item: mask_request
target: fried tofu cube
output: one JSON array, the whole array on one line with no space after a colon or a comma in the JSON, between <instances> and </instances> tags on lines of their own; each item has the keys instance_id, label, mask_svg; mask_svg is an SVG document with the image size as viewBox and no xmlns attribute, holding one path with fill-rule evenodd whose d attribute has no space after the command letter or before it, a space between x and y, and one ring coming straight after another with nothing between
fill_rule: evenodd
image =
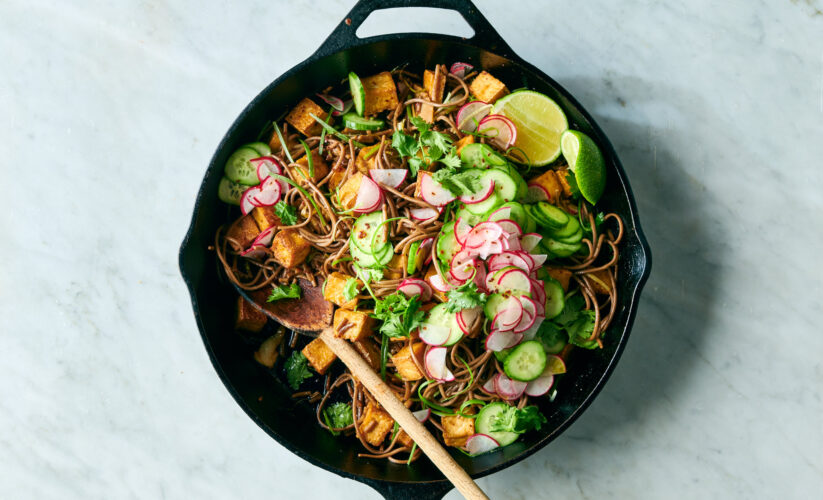
<instances>
[{"instance_id":1,"label":"fried tofu cube","mask_svg":"<svg viewBox=\"0 0 823 500\"><path fill-rule=\"evenodd\" d=\"M572 193L571 186L568 181L567 178L569 171L567 167L563 167L556 170L555 174L562 188L563 195L567 197L571 197Z\"/></svg>"},{"instance_id":2,"label":"fried tofu cube","mask_svg":"<svg viewBox=\"0 0 823 500\"><path fill-rule=\"evenodd\" d=\"M308 362L316 372L322 375L327 371L332 364L337 358L333 351L319 338L316 338L309 343L301 350L302 354L306 357Z\"/></svg>"},{"instance_id":3,"label":"fried tofu cube","mask_svg":"<svg viewBox=\"0 0 823 500\"><path fill-rule=\"evenodd\" d=\"M282 225L282 222L276 214L273 206L267 206L265 207L254 207L251 213L252 218L254 219L258 227L261 232L273 226L278 226Z\"/></svg>"},{"instance_id":4,"label":"fried tofu cube","mask_svg":"<svg viewBox=\"0 0 823 500\"><path fill-rule=\"evenodd\" d=\"M413 381L421 379L425 376L418 368L412 356L416 358L421 366L423 365L423 354L425 350L425 344L422 342L412 342L410 346L406 345L391 357L393 363L400 377L405 381Z\"/></svg>"},{"instance_id":5,"label":"fried tofu cube","mask_svg":"<svg viewBox=\"0 0 823 500\"><path fill-rule=\"evenodd\" d=\"M447 71L444 66L440 65L433 71L429 70L425 70L423 76L423 82L424 88L433 102L441 103L443 98L445 88Z\"/></svg>"},{"instance_id":6,"label":"fried tofu cube","mask_svg":"<svg viewBox=\"0 0 823 500\"><path fill-rule=\"evenodd\" d=\"M307 137L319 135L322 126L310 115L316 116L320 119L325 121L328 117L328 113L321 107L309 98L303 98L289 113L284 120Z\"/></svg>"},{"instance_id":7,"label":"fried tofu cube","mask_svg":"<svg viewBox=\"0 0 823 500\"><path fill-rule=\"evenodd\" d=\"M430 277L438 273L432 263L425 274L424 279L431 285ZM441 292L432 287L433 292L434 296L439 298L443 302L447 301L447 298L444 292Z\"/></svg>"},{"instance_id":8,"label":"fried tofu cube","mask_svg":"<svg viewBox=\"0 0 823 500\"><path fill-rule=\"evenodd\" d=\"M425 103L420 105L420 109L417 113L419 117L425 121L430 124L434 122L434 114L435 110L433 106Z\"/></svg>"},{"instance_id":9,"label":"fried tofu cube","mask_svg":"<svg viewBox=\"0 0 823 500\"><path fill-rule=\"evenodd\" d=\"M350 210L354 208L357 196L363 176L360 172L355 172L352 176L347 179L340 187L337 194L337 207L345 210Z\"/></svg>"},{"instance_id":10,"label":"fried tofu cube","mask_svg":"<svg viewBox=\"0 0 823 500\"><path fill-rule=\"evenodd\" d=\"M463 148L469 144L475 143L475 136L471 135L466 135L455 143L454 145L456 149L456 153L459 155Z\"/></svg>"},{"instance_id":11,"label":"fried tofu cube","mask_svg":"<svg viewBox=\"0 0 823 500\"><path fill-rule=\"evenodd\" d=\"M310 175L311 171L309 167L308 157L306 154L295 162L297 166L292 168L298 169L300 173L296 173L294 176L298 183L304 186L307 184L307 179L310 179L315 184L325 177L329 172L328 166L321 156L316 151L312 151L311 157L312 161L312 165L314 172L314 176Z\"/></svg>"},{"instance_id":12,"label":"fried tofu cube","mask_svg":"<svg viewBox=\"0 0 823 500\"><path fill-rule=\"evenodd\" d=\"M255 238L259 235L260 231L257 224L252 216L247 214L241 217L231 225L227 232L226 237L236 241L242 249L246 249L250 247Z\"/></svg>"},{"instance_id":13,"label":"fried tofu cube","mask_svg":"<svg viewBox=\"0 0 823 500\"><path fill-rule=\"evenodd\" d=\"M443 437L444 442L447 446L460 447L465 446L467 439L475 433L474 424L474 419L462 417L458 415L446 416L441 417L441 424L443 428Z\"/></svg>"},{"instance_id":14,"label":"fried tofu cube","mask_svg":"<svg viewBox=\"0 0 823 500\"><path fill-rule=\"evenodd\" d=\"M345 309L355 309L360 299L356 297L350 300L347 300L344 293L344 290L348 282L352 277L340 272L332 272L327 278L323 290L323 294L325 299ZM358 288L363 286L362 281L356 279Z\"/></svg>"},{"instance_id":15,"label":"fried tofu cube","mask_svg":"<svg viewBox=\"0 0 823 500\"><path fill-rule=\"evenodd\" d=\"M235 322L235 329L248 331L254 333L259 333L267 322L267 316L242 297L238 296L237 300Z\"/></svg>"},{"instance_id":16,"label":"fried tofu cube","mask_svg":"<svg viewBox=\"0 0 823 500\"><path fill-rule=\"evenodd\" d=\"M394 421L388 413L384 410L374 401L370 401L367 405L364 413L362 422L359 427L360 434L364 436L366 441L373 446L378 446L382 443L392 430L394 425Z\"/></svg>"},{"instance_id":17,"label":"fried tofu cube","mask_svg":"<svg viewBox=\"0 0 823 500\"><path fill-rule=\"evenodd\" d=\"M341 185L345 176L346 172L346 168L344 167L332 171L331 175L328 182L329 189L333 192Z\"/></svg>"},{"instance_id":18,"label":"fried tofu cube","mask_svg":"<svg viewBox=\"0 0 823 500\"><path fill-rule=\"evenodd\" d=\"M396 86L392 76L390 72L383 72L362 79L360 80L365 90L365 101L364 116L371 116L381 112L393 110L397 107L399 103Z\"/></svg>"},{"instance_id":19,"label":"fried tofu cube","mask_svg":"<svg viewBox=\"0 0 823 500\"><path fill-rule=\"evenodd\" d=\"M283 148L276 131L272 131L272 135L269 140L268 144L272 152L275 153L280 152Z\"/></svg>"},{"instance_id":20,"label":"fried tofu cube","mask_svg":"<svg viewBox=\"0 0 823 500\"><path fill-rule=\"evenodd\" d=\"M492 104L497 100L508 93L507 87L499 80L494 77L486 71L483 71L475 77L469 87L470 93L479 100Z\"/></svg>"},{"instance_id":21,"label":"fried tofu cube","mask_svg":"<svg viewBox=\"0 0 823 500\"><path fill-rule=\"evenodd\" d=\"M376 155L380 147L379 143L362 148L356 156L355 165L358 171L364 175L368 175L370 169L376 168Z\"/></svg>"},{"instance_id":22,"label":"fried tofu cube","mask_svg":"<svg viewBox=\"0 0 823 500\"><path fill-rule=\"evenodd\" d=\"M383 270L385 279L399 279L403 277L403 271L405 267L406 263L406 257L400 254L394 254L387 264L385 269Z\"/></svg>"},{"instance_id":23,"label":"fried tofu cube","mask_svg":"<svg viewBox=\"0 0 823 500\"><path fill-rule=\"evenodd\" d=\"M335 311L333 323L335 335L354 342L363 340L369 337L373 332L375 320L369 316L366 312L343 309L338 309Z\"/></svg>"},{"instance_id":24,"label":"fried tofu cube","mask_svg":"<svg viewBox=\"0 0 823 500\"><path fill-rule=\"evenodd\" d=\"M536 184L544 188L548 194L550 203L556 203L560 198L562 191L562 187L554 171L549 170L530 180L528 184Z\"/></svg>"},{"instance_id":25,"label":"fried tofu cube","mask_svg":"<svg viewBox=\"0 0 823 500\"><path fill-rule=\"evenodd\" d=\"M302 237L297 229L285 229L278 232L274 237L271 246L272 253L276 261L283 266L290 269L294 268L303 263L308 256L311 249L310 243Z\"/></svg>"},{"instance_id":26,"label":"fried tofu cube","mask_svg":"<svg viewBox=\"0 0 823 500\"><path fill-rule=\"evenodd\" d=\"M585 273L589 280L596 294L602 294L604 295L609 294L612 288L612 278L609 269L604 269L596 272Z\"/></svg>"},{"instance_id":27,"label":"fried tofu cube","mask_svg":"<svg viewBox=\"0 0 823 500\"><path fill-rule=\"evenodd\" d=\"M559 268L545 268L550 277L558 281L561 285L564 291L568 291L570 281L572 274L572 272L568 270Z\"/></svg>"},{"instance_id":28,"label":"fried tofu cube","mask_svg":"<svg viewBox=\"0 0 823 500\"><path fill-rule=\"evenodd\" d=\"M378 371L380 367L380 351L375 342L370 339L365 339L365 340L353 342L355 348L369 365L376 371Z\"/></svg>"}]
</instances>

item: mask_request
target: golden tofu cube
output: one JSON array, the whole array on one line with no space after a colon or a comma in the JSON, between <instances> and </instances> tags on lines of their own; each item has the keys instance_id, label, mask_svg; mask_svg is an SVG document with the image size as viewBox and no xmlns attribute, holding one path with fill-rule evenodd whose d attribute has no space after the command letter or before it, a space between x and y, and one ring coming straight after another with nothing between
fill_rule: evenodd
<instances>
[{"instance_id":1,"label":"golden tofu cube","mask_svg":"<svg viewBox=\"0 0 823 500\"><path fill-rule=\"evenodd\" d=\"M356 297L348 301L344 294L344 290L348 282L352 277L340 272L332 272L326 279L323 291L324 298L329 301L345 309L354 309L357 305L360 299ZM363 286L362 281L356 279L358 289Z\"/></svg>"},{"instance_id":2,"label":"golden tofu cube","mask_svg":"<svg viewBox=\"0 0 823 500\"><path fill-rule=\"evenodd\" d=\"M280 219L276 214L273 206L268 206L264 207L253 207L251 214L261 232L273 226L280 226L282 223Z\"/></svg>"},{"instance_id":3,"label":"golden tofu cube","mask_svg":"<svg viewBox=\"0 0 823 500\"><path fill-rule=\"evenodd\" d=\"M433 102L441 103L444 95L447 71L443 65L437 67L434 71L428 70L424 70L423 79L424 88Z\"/></svg>"},{"instance_id":4,"label":"golden tofu cube","mask_svg":"<svg viewBox=\"0 0 823 500\"><path fill-rule=\"evenodd\" d=\"M276 132L277 131L272 131L272 135L269 140L268 144L272 152L272 153L276 153L282 151L282 145ZM282 129L280 133L283 133Z\"/></svg>"},{"instance_id":5,"label":"golden tofu cube","mask_svg":"<svg viewBox=\"0 0 823 500\"><path fill-rule=\"evenodd\" d=\"M341 185L346 173L346 169L344 165L344 167L334 170L332 172L328 182L329 189L333 192Z\"/></svg>"},{"instance_id":6,"label":"golden tofu cube","mask_svg":"<svg viewBox=\"0 0 823 500\"><path fill-rule=\"evenodd\" d=\"M508 93L508 90L502 82L491 75L487 71L483 71L475 77L469 87L471 94L481 101L491 104Z\"/></svg>"},{"instance_id":7,"label":"golden tofu cube","mask_svg":"<svg viewBox=\"0 0 823 500\"><path fill-rule=\"evenodd\" d=\"M337 358L333 351L319 338L316 338L304 347L301 352L315 371L320 374L323 375Z\"/></svg>"},{"instance_id":8,"label":"golden tofu cube","mask_svg":"<svg viewBox=\"0 0 823 500\"><path fill-rule=\"evenodd\" d=\"M394 421L389 414L373 401L370 401L367 405L364 413L362 422L359 427L360 434L364 436L366 441L373 446L378 446L382 443L392 430L394 425Z\"/></svg>"},{"instance_id":9,"label":"golden tofu cube","mask_svg":"<svg viewBox=\"0 0 823 500\"><path fill-rule=\"evenodd\" d=\"M376 156L380 147L379 143L362 148L356 156L355 165L358 171L364 175L368 175L370 169L376 168Z\"/></svg>"},{"instance_id":10,"label":"golden tofu cube","mask_svg":"<svg viewBox=\"0 0 823 500\"><path fill-rule=\"evenodd\" d=\"M555 174L562 188L562 192L564 196L568 197L572 197L572 192L571 187L567 178L569 171L567 167L563 167L556 170Z\"/></svg>"},{"instance_id":11,"label":"golden tofu cube","mask_svg":"<svg viewBox=\"0 0 823 500\"><path fill-rule=\"evenodd\" d=\"M454 145L456 149L456 153L459 155L463 148L469 144L475 143L475 136L471 135L467 135L457 141Z\"/></svg>"},{"instance_id":12,"label":"golden tofu cube","mask_svg":"<svg viewBox=\"0 0 823 500\"><path fill-rule=\"evenodd\" d=\"M572 272L568 270L560 268L545 268L550 277L558 281L561 285L564 291L568 291L570 281L572 274Z\"/></svg>"},{"instance_id":13,"label":"golden tofu cube","mask_svg":"<svg viewBox=\"0 0 823 500\"><path fill-rule=\"evenodd\" d=\"M350 210L354 208L357 196L363 176L360 172L355 172L352 176L347 179L338 190L336 203L338 207L344 210Z\"/></svg>"},{"instance_id":14,"label":"golden tofu cube","mask_svg":"<svg viewBox=\"0 0 823 500\"><path fill-rule=\"evenodd\" d=\"M325 121L329 115L324 109L308 98L303 98L289 113L284 120L307 137L319 135L321 131L321 125L311 116L312 114L320 119Z\"/></svg>"},{"instance_id":15,"label":"golden tofu cube","mask_svg":"<svg viewBox=\"0 0 823 500\"><path fill-rule=\"evenodd\" d=\"M278 232L274 237L271 246L272 253L276 261L283 266L290 269L294 268L303 263L308 256L311 249L310 243L302 237L297 229L285 229Z\"/></svg>"},{"instance_id":16,"label":"golden tofu cube","mask_svg":"<svg viewBox=\"0 0 823 500\"><path fill-rule=\"evenodd\" d=\"M373 370L378 371L380 367L380 359L381 361L380 351L375 342L370 339L364 339L366 340L352 342L355 348L369 365L371 366Z\"/></svg>"},{"instance_id":17,"label":"golden tofu cube","mask_svg":"<svg viewBox=\"0 0 823 500\"><path fill-rule=\"evenodd\" d=\"M399 103L396 86L392 76L390 72L383 72L360 80L365 90L365 103L364 116L371 116L384 111L390 111L395 109Z\"/></svg>"},{"instance_id":18,"label":"golden tofu cube","mask_svg":"<svg viewBox=\"0 0 823 500\"><path fill-rule=\"evenodd\" d=\"M432 263L424 275L424 279L431 285L430 277L438 273ZM433 295L438 298L443 302L447 301L446 294L437 290L432 287Z\"/></svg>"},{"instance_id":19,"label":"golden tofu cube","mask_svg":"<svg viewBox=\"0 0 823 500\"><path fill-rule=\"evenodd\" d=\"M411 438L403 429L399 429L396 441L407 448L411 448L414 442Z\"/></svg>"},{"instance_id":20,"label":"golden tofu cube","mask_svg":"<svg viewBox=\"0 0 823 500\"><path fill-rule=\"evenodd\" d=\"M554 171L549 170L529 181L529 184L535 184L539 185L545 189L549 196L549 202L556 203L560 198L563 189Z\"/></svg>"},{"instance_id":21,"label":"golden tofu cube","mask_svg":"<svg viewBox=\"0 0 823 500\"><path fill-rule=\"evenodd\" d=\"M293 176L298 182L300 184L304 186L307 184L307 179L310 179L315 184L325 177L329 172L328 166L321 156L316 151L312 151L311 157L314 176L310 175L311 171L308 160L309 157L305 155L295 162L297 166L293 168L299 171Z\"/></svg>"},{"instance_id":22,"label":"golden tofu cube","mask_svg":"<svg viewBox=\"0 0 823 500\"><path fill-rule=\"evenodd\" d=\"M435 110L433 106L425 103L420 105L420 109L418 113L418 116L428 123L434 123L434 114Z\"/></svg>"},{"instance_id":23,"label":"golden tofu cube","mask_svg":"<svg viewBox=\"0 0 823 500\"><path fill-rule=\"evenodd\" d=\"M441 417L441 424L443 428L443 437L444 442L447 446L460 447L465 446L467 439L475 433L474 424L474 419L462 417L458 415L446 416Z\"/></svg>"},{"instance_id":24,"label":"golden tofu cube","mask_svg":"<svg viewBox=\"0 0 823 500\"><path fill-rule=\"evenodd\" d=\"M400 254L394 254L393 256L387 264L385 269L383 269L385 279L399 279L403 277L403 271L405 267L406 263L406 257Z\"/></svg>"},{"instance_id":25,"label":"golden tofu cube","mask_svg":"<svg viewBox=\"0 0 823 500\"><path fill-rule=\"evenodd\" d=\"M411 348L408 344L391 357L393 363L400 377L405 381L413 381L421 379L425 376L417 367L412 355L416 358L421 366L423 366L423 354L425 350L425 344L422 342L411 342Z\"/></svg>"},{"instance_id":26,"label":"golden tofu cube","mask_svg":"<svg viewBox=\"0 0 823 500\"><path fill-rule=\"evenodd\" d=\"M256 308L242 297L238 296L237 301L235 321L235 329L248 331L254 333L259 333L267 322L267 316Z\"/></svg>"},{"instance_id":27,"label":"golden tofu cube","mask_svg":"<svg viewBox=\"0 0 823 500\"><path fill-rule=\"evenodd\" d=\"M338 309L335 311L333 323L335 335L351 341L361 341L367 338L372 334L375 321L365 312L342 309Z\"/></svg>"},{"instance_id":28,"label":"golden tofu cube","mask_svg":"<svg viewBox=\"0 0 823 500\"><path fill-rule=\"evenodd\" d=\"M246 249L250 247L255 238L259 235L260 231L257 224L252 216L247 214L241 217L231 225L227 232L226 237L235 241L242 249Z\"/></svg>"},{"instance_id":29,"label":"golden tofu cube","mask_svg":"<svg viewBox=\"0 0 823 500\"><path fill-rule=\"evenodd\" d=\"M612 288L612 277L608 269L604 269L596 272L585 273L589 280L596 294L609 294Z\"/></svg>"}]
</instances>

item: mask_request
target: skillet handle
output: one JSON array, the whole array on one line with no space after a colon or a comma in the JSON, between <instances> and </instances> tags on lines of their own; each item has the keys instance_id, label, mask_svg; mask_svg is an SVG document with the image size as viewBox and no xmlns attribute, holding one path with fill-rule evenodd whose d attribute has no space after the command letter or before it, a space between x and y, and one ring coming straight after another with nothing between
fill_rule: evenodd
<instances>
[{"instance_id":1,"label":"skillet handle","mask_svg":"<svg viewBox=\"0 0 823 500\"><path fill-rule=\"evenodd\" d=\"M379 492L386 500L441 500L453 487L450 483L446 482L429 484L425 483L392 483L358 478L357 480L363 482Z\"/></svg>"},{"instance_id":2,"label":"skillet handle","mask_svg":"<svg viewBox=\"0 0 823 500\"><path fill-rule=\"evenodd\" d=\"M359 27L371 13L377 10L392 8L421 7L440 8L458 12L474 31L474 36L467 40L475 45L486 49L503 57L510 58L514 55L513 51L487 20L470 0L359 0L338 26L334 30L315 53L313 57L318 58L327 56L339 51L368 42L379 37L360 38L356 36L356 32Z\"/></svg>"}]
</instances>

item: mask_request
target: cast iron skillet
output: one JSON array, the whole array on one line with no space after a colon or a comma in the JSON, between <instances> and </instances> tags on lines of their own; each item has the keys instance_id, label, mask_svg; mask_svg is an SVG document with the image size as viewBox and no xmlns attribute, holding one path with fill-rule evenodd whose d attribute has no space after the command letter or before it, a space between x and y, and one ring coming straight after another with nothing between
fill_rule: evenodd
<instances>
[{"instance_id":1,"label":"cast iron skillet","mask_svg":"<svg viewBox=\"0 0 823 500\"><path fill-rule=\"evenodd\" d=\"M570 425L593 400L611 373L627 341L642 286L650 273L650 251L640 228L631 189L613 147L592 118L572 96L545 74L516 55L469 0L361 0L313 55L272 82L240 114L221 141L209 165L196 200L192 221L180 251L180 269L191 294L193 310L206 348L217 373L238 404L264 430L286 448L311 463L342 476L368 484L388 498L439 499L452 487L427 460L419 460L410 467L394 465L387 461L356 458L359 447L354 439L334 437L314 423L313 409L303 403L295 403L289 396L291 391L252 360L253 346L243 343L232 331L232 312L236 293L218 276L215 254L207 249L218 226L238 216L217 199L217 186L227 158L237 147L254 139L269 121L280 116L299 99L343 80L350 70L362 75L390 69L408 61L412 70L463 60L490 71L513 89L525 87L550 95L565 111L572 127L593 137L606 155L609 182L598 208L622 215L627 231L621 250L618 274L619 302L615 321L605 336L605 348L594 351L575 350L568 361L569 375L559 382L559 395L553 403L542 402L541 407L549 422L539 432L530 432L517 443L490 454L472 459L454 451L455 459L476 479L514 464L541 449ZM360 40L354 32L372 11L383 8L415 6L456 9L476 32L471 39L423 33L384 35Z\"/></svg>"}]
</instances>

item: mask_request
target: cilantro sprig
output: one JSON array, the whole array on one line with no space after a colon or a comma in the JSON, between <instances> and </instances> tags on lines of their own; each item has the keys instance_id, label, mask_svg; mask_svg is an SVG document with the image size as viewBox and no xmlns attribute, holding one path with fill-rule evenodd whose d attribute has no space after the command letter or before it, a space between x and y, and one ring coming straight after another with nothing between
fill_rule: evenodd
<instances>
[{"instance_id":1,"label":"cilantro sprig","mask_svg":"<svg viewBox=\"0 0 823 500\"><path fill-rule=\"evenodd\" d=\"M283 225L291 226L297 224L297 216L295 207L292 206L281 200L277 202L274 206L274 211L277 216L281 221Z\"/></svg>"},{"instance_id":2,"label":"cilantro sprig","mask_svg":"<svg viewBox=\"0 0 823 500\"><path fill-rule=\"evenodd\" d=\"M491 420L489 430L492 432L513 432L521 434L533 429L538 430L548 421L540 412L537 406L527 406L521 409L509 405L506 410L495 415Z\"/></svg>"},{"instance_id":3,"label":"cilantro sprig","mask_svg":"<svg viewBox=\"0 0 823 500\"><path fill-rule=\"evenodd\" d=\"M594 349L599 346L596 340L588 340L594 330L595 320L595 311L585 309L585 299L579 294L567 298L562 312L556 317L549 321L543 321L538 332L538 338L548 347L556 344L562 336L566 337L565 341L574 345L588 349Z\"/></svg>"},{"instance_id":4,"label":"cilantro sprig","mask_svg":"<svg viewBox=\"0 0 823 500\"><path fill-rule=\"evenodd\" d=\"M406 297L402 292L395 292L385 297L376 300L372 317L383 321L379 332L388 337L406 337L423 322L426 313L419 308L422 304L419 296Z\"/></svg>"},{"instance_id":5,"label":"cilantro sprig","mask_svg":"<svg viewBox=\"0 0 823 500\"><path fill-rule=\"evenodd\" d=\"M324 409L323 414L324 420L330 431L335 436L339 434L339 430L353 424L353 412L350 404L341 402L337 402Z\"/></svg>"},{"instance_id":6,"label":"cilantro sprig","mask_svg":"<svg viewBox=\"0 0 823 500\"><path fill-rule=\"evenodd\" d=\"M408 134L401 130L395 130L392 139L392 147L404 158L408 158L408 165L413 178L422 169L435 162L445 160L447 165L456 166L452 137L447 134L433 130L427 122L419 117L412 117L409 122L418 129L418 136Z\"/></svg>"},{"instance_id":7,"label":"cilantro sprig","mask_svg":"<svg viewBox=\"0 0 823 500\"><path fill-rule=\"evenodd\" d=\"M446 294L448 301L444 303L446 311L451 312L457 312L461 310L482 306L488 301L488 295L479 291L476 285L473 281L468 281L467 283L451 289Z\"/></svg>"},{"instance_id":8,"label":"cilantro sprig","mask_svg":"<svg viewBox=\"0 0 823 500\"><path fill-rule=\"evenodd\" d=\"M297 390L303 381L311 378L314 376L308 366L308 360L300 351L294 351L289 359L285 362L285 369L288 382L293 390Z\"/></svg>"},{"instance_id":9,"label":"cilantro sprig","mask_svg":"<svg viewBox=\"0 0 823 500\"><path fill-rule=\"evenodd\" d=\"M301 289L296 282L289 285L274 285L270 294L266 302L273 302L279 300L291 298L301 298Z\"/></svg>"},{"instance_id":10,"label":"cilantro sprig","mask_svg":"<svg viewBox=\"0 0 823 500\"><path fill-rule=\"evenodd\" d=\"M346 301L350 301L356 297L359 293L358 284L358 280L354 278L348 278L345 284L342 292L344 297Z\"/></svg>"},{"instance_id":11,"label":"cilantro sprig","mask_svg":"<svg viewBox=\"0 0 823 500\"><path fill-rule=\"evenodd\" d=\"M479 172L475 169L471 169L463 171L459 171L455 168L449 166L437 170L433 175L432 178L446 189L456 196L470 195L478 191L482 188Z\"/></svg>"}]
</instances>

